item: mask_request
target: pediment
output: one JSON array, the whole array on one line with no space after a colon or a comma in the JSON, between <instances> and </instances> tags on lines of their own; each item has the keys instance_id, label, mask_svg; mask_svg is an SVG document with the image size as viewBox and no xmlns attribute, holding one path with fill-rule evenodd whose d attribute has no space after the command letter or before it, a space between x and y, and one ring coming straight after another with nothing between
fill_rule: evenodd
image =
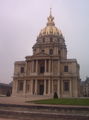
<instances>
[{"instance_id":1,"label":"pediment","mask_svg":"<svg viewBox=\"0 0 89 120\"><path fill-rule=\"evenodd\" d=\"M41 52L35 55L33 56L50 56L48 54Z\"/></svg>"}]
</instances>

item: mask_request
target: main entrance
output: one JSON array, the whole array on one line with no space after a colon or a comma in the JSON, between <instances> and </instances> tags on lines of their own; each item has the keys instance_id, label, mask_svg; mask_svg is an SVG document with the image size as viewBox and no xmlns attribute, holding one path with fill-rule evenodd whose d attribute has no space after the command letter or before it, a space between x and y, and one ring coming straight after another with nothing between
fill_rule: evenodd
<instances>
[{"instance_id":1,"label":"main entrance","mask_svg":"<svg viewBox=\"0 0 89 120\"><path fill-rule=\"evenodd\" d=\"M39 90L39 94L42 95L43 95L44 91L44 85L40 85Z\"/></svg>"},{"instance_id":2,"label":"main entrance","mask_svg":"<svg viewBox=\"0 0 89 120\"><path fill-rule=\"evenodd\" d=\"M38 93L39 95L43 95L44 93L44 80L38 80Z\"/></svg>"}]
</instances>

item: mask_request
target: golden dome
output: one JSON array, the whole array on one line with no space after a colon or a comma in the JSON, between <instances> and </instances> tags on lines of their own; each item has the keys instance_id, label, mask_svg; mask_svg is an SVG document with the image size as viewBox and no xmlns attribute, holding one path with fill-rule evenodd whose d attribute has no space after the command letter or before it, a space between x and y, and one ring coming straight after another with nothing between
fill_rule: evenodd
<instances>
[{"instance_id":1,"label":"golden dome","mask_svg":"<svg viewBox=\"0 0 89 120\"><path fill-rule=\"evenodd\" d=\"M50 35L61 35L62 33L60 32L62 31L58 29L55 25L54 20L53 22L54 18L51 14L51 10L50 13L50 14L48 18L47 26L41 30L40 34L39 35L39 36Z\"/></svg>"}]
</instances>

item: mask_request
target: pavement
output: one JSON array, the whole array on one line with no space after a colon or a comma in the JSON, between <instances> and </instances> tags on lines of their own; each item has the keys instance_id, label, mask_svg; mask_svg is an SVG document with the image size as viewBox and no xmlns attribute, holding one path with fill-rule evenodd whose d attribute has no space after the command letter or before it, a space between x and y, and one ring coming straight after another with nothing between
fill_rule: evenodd
<instances>
[{"instance_id":1,"label":"pavement","mask_svg":"<svg viewBox=\"0 0 89 120\"><path fill-rule=\"evenodd\" d=\"M47 96L37 96L23 97L16 97L10 96L12 97L8 97L2 96L4 97L0 97L0 103L3 104L11 104L24 105L29 105L31 103L26 103L26 101L40 100L45 99L49 99L49 97Z\"/></svg>"},{"instance_id":2,"label":"pavement","mask_svg":"<svg viewBox=\"0 0 89 120\"><path fill-rule=\"evenodd\" d=\"M14 119L10 118L12 119L8 118L0 118L0 120L16 120L18 119Z\"/></svg>"}]
</instances>

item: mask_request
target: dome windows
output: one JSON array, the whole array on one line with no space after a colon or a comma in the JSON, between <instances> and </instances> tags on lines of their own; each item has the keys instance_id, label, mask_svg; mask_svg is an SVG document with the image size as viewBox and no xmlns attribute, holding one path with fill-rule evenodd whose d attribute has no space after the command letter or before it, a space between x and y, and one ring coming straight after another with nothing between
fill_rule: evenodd
<instances>
[{"instance_id":1,"label":"dome windows","mask_svg":"<svg viewBox=\"0 0 89 120\"><path fill-rule=\"evenodd\" d=\"M53 55L53 49L50 49L49 52L50 55Z\"/></svg>"},{"instance_id":2,"label":"dome windows","mask_svg":"<svg viewBox=\"0 0 89 120\"><path fill-rule=\"evenodd\" d=\"M45 42L45 38L43 38L43 44Z\"/></svg>"},{"instance_id":3,"label":"dome windows","mask_svg":"<svg viewBox=\"0 0 89 120\"><path fill-rule=\"evenodd\" d=\"M50 38L50 42L53 42L53 38L51 36Z\"/></svg>"}]
</instances>

